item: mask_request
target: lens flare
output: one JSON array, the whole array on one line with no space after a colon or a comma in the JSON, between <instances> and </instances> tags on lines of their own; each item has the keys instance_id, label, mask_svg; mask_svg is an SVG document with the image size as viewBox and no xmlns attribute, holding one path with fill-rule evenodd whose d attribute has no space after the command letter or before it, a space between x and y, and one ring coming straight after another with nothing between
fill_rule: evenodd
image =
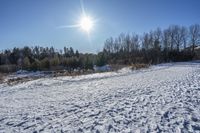
<instances>
[{"instance_id":1,"label":"lens flare","mask_svg":"<svg viewBox=\"0 0 200 133\"><path fill-rule=\"evenodd\" d=\"M87 32L90 32L92 30L94 23L92 19L90 18L92 17L87 16L83 16L80 20L79 24L81 29Z\"/></svg>"}]
</instances>

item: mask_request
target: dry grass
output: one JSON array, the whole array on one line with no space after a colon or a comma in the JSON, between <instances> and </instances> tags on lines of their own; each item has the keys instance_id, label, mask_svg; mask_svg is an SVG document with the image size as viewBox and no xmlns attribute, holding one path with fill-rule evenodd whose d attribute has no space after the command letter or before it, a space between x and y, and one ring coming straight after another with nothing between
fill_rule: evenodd
<instances>
[{"instance_id":1,"label":"dry grass","mask_svg":"<svg viewBox=\"0 0 200 133\"><path fill-rule=\"evenodd\" d=\"M111 71L116 71L121 69L125 67L127 67L127 65L114 64L109 65L111 66Z\"/></svg>"},{"instance_id":2,"label":"dry grass","mask_svg":"<svg viewBox=\"0 0 200 133\"><path fill-rule=\"evenodd\" d=\"M36 77L26 77L22 78L19 78L9 79L6 83L11 86L21 83L22 83L34 80L39 79L39 77L35 78Z\"/></svg>"},{"instance_id":3,"label":"dry grass","mask_svg":"<svg viewBox=\"0 0 200 133\"><path fill-rule=\"evenodd\" d=\"M53 77L66 76L76 76L90 74L95 72L92 70L82 70L80 71L73 71L69 72L65 71L56 71L53 73Z\"/></svg>"},{"instance_id":4,"label":"dry grass","mask_svg":"<svg viewBox=\"0 0 200 133\"><path fill-rule=\"evenodd\" d=\"M59 70L61 71L55 71L48 75L45 75L49 77L53 77L68 76L75 76L88 74L95 73L92 71L86 71L78 72L80 71L74 72L70 72ZM33 77L29 76L27 77L20 77L14 78L7 80L7 81L6 83L11 86L21 83L22 83L34 80L41 78L44 78L46 76L39 77Z\"/></svg>"},{"instance_id":5,"label":"dry grass","mask_svg":"<svg viewBox=\"0 0 200 133\"><path fill-rule=\"evenodd\" d=\"M0 81L3 80L3 74L0 73Z\"/></svg>"},{"instance_id":6,"label":"dry grass","mask_svg":"<svg viewBox=\"0 0 200 133\"><path fill-rule=\"evenodd\" d=\"M49 77L53 77L66 76L74 76L85 75L95 73L93 70L88 70L74 71L70 72L61 70L59 71L55 71L50 74L49 73ZM10 79L6 82L7 84L12 86L13 85L34 80L41 78L43 77L24 77L22 78L16 78ZM133 70L137 70L143 68L147 68L151 65L148 64L138 63L137 64L133 64L129 67ZM111 71L119 70L120 69L127 66L128 65L111 65L112 70ZM3 83L3 80L5 76L5 74L0 73L0 83Z\"/></svg>"},{"instance_id":7,"label":"dry grass","mask_svg":"<svg viewBox=\"0 0 200 133\"><path fill-rule=\"evenodd\" d=\"M0 74L0 84L3 83L4 79L6 75L7 74L1 73Z\"/></svg>"},{"instance_id":8,"label":"dry grass","mask_svg":"<svg viewBox=\"0 0 200 133\"><path fill-rule=\"evenodd\" d=\"M150 64L138 63L140 64L136 63L138 64L132 64L131 67L132 70L137 70L143 68L147 68L151 65Z\"/></svg>"}]
</instances>

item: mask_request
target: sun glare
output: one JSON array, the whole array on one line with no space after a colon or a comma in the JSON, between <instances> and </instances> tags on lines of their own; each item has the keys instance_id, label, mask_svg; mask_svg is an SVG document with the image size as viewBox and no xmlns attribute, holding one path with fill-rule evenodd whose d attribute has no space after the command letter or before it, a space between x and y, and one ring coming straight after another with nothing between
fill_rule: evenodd
<instances>
[{"instance_id":1,"label":"sun glare","mask_svg":"<svg viewBox=\"0 0 200 133\"><path fill-rule=\"evenodd\" d=\"M90 32L92 30L94 23L92 19L88 16L83 16L80 20L80 25L81 29L87 32Z\"/></svg>"}]
</instances>

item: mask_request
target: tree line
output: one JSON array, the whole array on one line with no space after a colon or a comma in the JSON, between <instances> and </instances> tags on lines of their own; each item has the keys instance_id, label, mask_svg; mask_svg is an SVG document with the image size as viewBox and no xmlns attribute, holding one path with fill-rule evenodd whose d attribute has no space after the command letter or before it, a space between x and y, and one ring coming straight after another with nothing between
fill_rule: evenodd
<instances>
[{"instance_id":1,"label":"tree line","mask_svg":"<svg viewBox=\"0 0 200 133\"><path fill-rule=\"evenodd\" d=\"M116 38L111 37L105 41L103 50L97 54L81 53L77 50L75 50L71 47L69 48L65 47L61 50L58 50L53 47L38 47L40 46L30 47L26 46L22 48L7 49L1 52L0 53L0 72L5 72L16 71L21 69L34 71L41 70L63 70L72 71L76 69L80 70L84 70L93 69L93 65L102 66L108 64L133 64L137 63L154 64L173 61L183 61L192 60L195 55L195 47L200 44L200 24L195 24L188 27L176 25L172 25L167 28L163 30L159 28L143 34L144 35L132 34L126 34L122 33Z\"/></svg>"},{"instance_id":2,"label":"tree line","mask_svg":"<svg viewBox=\"0 0 200 133\"><path fill-rule=\"evenodd\" d=\"M19 69L35 71L40 70L62 70L64 69L68 71L71 71L75 69L84 70L93 69L93 64L99 64L99 59L102 57L97 55L100 55L85 53L86 54L81 53L80 54L78 50L74 51L73 47L67 48L65 46L63 50L57 50L53 47L42 47L36 46L31 48L31 47L26 46L22 48L16 48L4 50L4 51L0 53L0 71L3 72L7 72L21 70Z\"/></svg>"},{"instance_id":3,"label":"tree line","mask_svg":"<svg viewBox=\"0 0 200 133\"><path fill-rule=\"evenodd\" d=\"M134 34L127 34L121 33L118 37L114 38L112 37L106 40L105 43L103 52L106 57L107 57L107 61L112 64L121 63L121 64L142 63L158 64L158 63L174 61L184 61L191 60L194 58L195 54L195 47L199 45L200 43L200 26L199 24L195 24L188 27L176 25L172 25L162 31L160 28L158 28L142 35Z\"/></svg>"}]
</instances>

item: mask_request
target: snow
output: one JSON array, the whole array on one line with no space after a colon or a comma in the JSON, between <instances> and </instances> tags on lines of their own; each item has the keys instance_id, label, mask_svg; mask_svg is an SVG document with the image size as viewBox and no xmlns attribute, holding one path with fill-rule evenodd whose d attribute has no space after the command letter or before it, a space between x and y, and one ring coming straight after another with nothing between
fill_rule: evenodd
<instances>
[{"instance_id":1,"label":"snow","mask_svg":"<svg viewBox=\"0 0 200 133\"><path fill-rule=\"evenodd\" d=\"M11 79L24 78L36 78L48 76L49 74L44 73L46 72L40 71L35 71L37 72L22 70L20 70L12 74L7 76L4 80L6 81Z\"/></svg>"},{"instance_id":2,"label":"snow","mask_svg":"<svg viewBox=\"0 0 200 133\"><path fill-rule=\"evenodd\" d=\"M109 65L99 66L94 65L94 70L97 71L105 72L106 71L110 71L111 69L111 67Z\"/></svg>"},{"instance_id":3,"label":"snow","mask_svg":"<svg viewBox=\"0 0 200 133\"><path fill-rule=\"evenodd\" d=\"M200 46L196 46L198 47L195 47L195 51L196 50L200 49Z\"/></svg>"},{"instance_id":4,"label":"snow","mask_svg":"<svg viewBox=\"0 0 200 133\"><path fill-rule=\"evenodd\" d=\"M117 72L98 73L89 75L85 75L74 77L43 78L11 86L4 84L0 84L0 132L46 132L93 132L97 133L114 132L126 133L131 132L135 133L152 132L192 132L200 133L200 63L190 62L181 62L179 63L174 63L162 64L153 66L148 69L144 69L132 71L128 68L125 68Z\"/></svg>"}]
</instances>

